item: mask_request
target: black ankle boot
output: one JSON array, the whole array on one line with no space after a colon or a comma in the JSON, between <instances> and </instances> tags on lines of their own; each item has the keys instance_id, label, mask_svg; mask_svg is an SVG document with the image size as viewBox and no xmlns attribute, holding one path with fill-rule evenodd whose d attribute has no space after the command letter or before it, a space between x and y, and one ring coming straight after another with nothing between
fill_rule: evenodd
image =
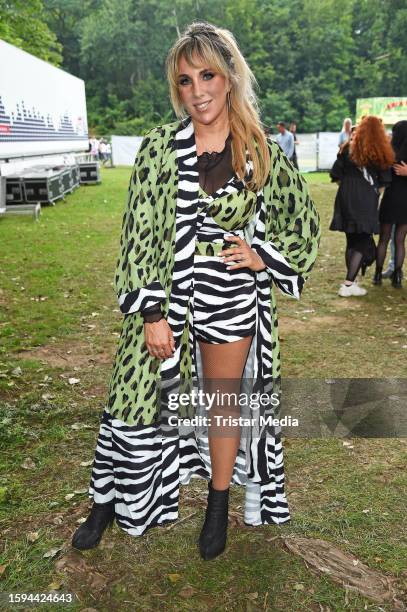
<instances>
[{"instance_id":1,"label":"black ankle boot","mask_svg":"<svg viewBox=\"0 0 407 612\"><path fill-rule=\"evenodd\" d=\"M372 281L374 285L381 285L382 283L382 267L377 267L376 265L376 270Z\"/></svg>"},{"instance_id":2,"label":"black ankle boot","mask_svg":"<svg viewBox=\"0 0 407 612\"><path fill-rule=\"evenodd\" d=\"M201 557L207 561L216 557L224 551L226 544L227 537L228 513L229 487L225 490L216 490L212 488L212 479L208 484L208 500L205 519L199 538L199 545Z\"/></svg>"},{"instance_id":3,"label":"black ankle boot","mask_svg":"<svg viewBox=\"0 0 407 612\"><path fill-rule=\"evenodd\" d=\"M402 272L401 268L396 268L393 273L391 279L392 277L392 286L396 288L401 288L402 286Z\"/></svg>"},{"instance_id":4,"label":"black ankle boot","mask_svg":"<svg viewBox=\"0 0 407 612\"><path fill-rule=\"evenodd\" d=\"M103 504L94 503L90 513L86 520L77 530L73 536L72 541L72 546L77 549L84 550L94 548L99 544L103 533L107 526L112 523L115 515L114 507L114 502Z\"/></svg>"}]
</instances>

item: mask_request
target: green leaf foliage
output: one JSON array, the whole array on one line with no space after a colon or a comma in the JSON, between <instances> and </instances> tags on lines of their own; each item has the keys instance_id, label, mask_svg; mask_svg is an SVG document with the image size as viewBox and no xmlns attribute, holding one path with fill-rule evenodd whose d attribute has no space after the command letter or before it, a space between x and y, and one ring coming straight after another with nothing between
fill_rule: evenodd
<instances>
[{"instance_id":1,"label":"green leaf foliage","mask_svg":"<svg viewBox=\"0 0 407 612\"><path fill-rule=\"evenodd\" d=\"M402 0L243 0L91 0L18 0L11 2L0 0L0 36L42 58L62 66L66 70L85 80L90 130L97 135L118 134L140 134L152 126L175 119L169 96L165 75L165 57L171 45L188 24L195 20L206 20L232 31L258 82L258 93L263 122L273 127L278 120L297 121L299 131L340 130L344 116L354 116L357 97L407 95L407 6Z\"/></svg>"},{"instance_id":2,"label":"green leaf foliage","mask_svg":"<svg viewBox=\"0 0 407 612\"><path fill-rule=\"evenodd\" d=\"M61 64L62 58L61 51L63 46L58 42L56 34L50 29L46 22L46 16L44 6L42 0L0 0L0 39L20 48L48 62L57 66Z\"/></svg>"}]
</instances>

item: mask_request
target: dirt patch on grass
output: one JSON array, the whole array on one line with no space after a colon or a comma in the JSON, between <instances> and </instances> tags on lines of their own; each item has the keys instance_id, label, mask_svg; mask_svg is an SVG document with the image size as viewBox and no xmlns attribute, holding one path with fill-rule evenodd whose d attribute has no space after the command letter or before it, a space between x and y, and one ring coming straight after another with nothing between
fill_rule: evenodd
<instances>
[{"instance_id":1,"label":"dirt patch on grass","mask_svg":"<svg viewBox=\"0 0 407 612\"><path fill-rule=\"evenodd\" d=\"M107 351L93 352L91 347L88 343L81 341L71 342L61 345L53 345L51 344L30 350L22 351L16 354L18 359L37 360L45 363L53 367L71 368L76 367L89 367L101 364L112 364L113 354Z\"/></svg>"},{"instance_id":2,"label":"dirt patch on grass","mask_svg":"<svg viewBox=\"0 0 407 612\"><path fill-rule=\"evenodd\" d=\"M340 298L334 301L330 301L330 303L335 309L342 310L351 310L356 309L354 310L362 309L362 306L366 307L366 305L361 302L358 297L354 298Z\"/></svg>"},{"instance_id":3,"label":"dirt patch on grass","mask_svg":"<svg viewBox=\"0 0 407 612\"><path fill-rule=\"evenodd\" d=\"M304 319L299 316L298 318L283 316L279 317L279 326L281 334L290 333L308 333L311 331L316 331L322 328L329 328L336 329L339 325L343 324L343 318L338 316L328 315L316 316L312 315L308 315L306 319Z\"/></svg>"}]
</instances>

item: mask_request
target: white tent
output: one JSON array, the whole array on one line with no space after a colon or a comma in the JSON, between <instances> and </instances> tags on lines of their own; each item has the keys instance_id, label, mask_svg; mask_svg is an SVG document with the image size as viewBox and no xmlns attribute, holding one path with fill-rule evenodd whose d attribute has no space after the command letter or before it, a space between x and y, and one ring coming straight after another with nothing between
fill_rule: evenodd
<instances>
[{"instance_id":1,"label":"white tent","mask_svg":"<svg viewBox=\"0 0 407 612\"><path fill-rule=\"evenodd\" d=\"M118 165L133 166L136 154L142 141L142 136L120 136L112 135L111 139L112 149L112 159L114 165Z\"/></svg>"}]
</instances>

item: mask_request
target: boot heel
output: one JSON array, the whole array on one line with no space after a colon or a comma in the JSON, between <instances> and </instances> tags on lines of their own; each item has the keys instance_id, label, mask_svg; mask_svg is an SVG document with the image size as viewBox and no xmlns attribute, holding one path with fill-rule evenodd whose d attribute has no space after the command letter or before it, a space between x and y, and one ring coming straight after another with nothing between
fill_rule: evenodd
<instances>
[{"instance_id":1,"label":"boot heel","mask_svg":"<svg viewBox=\"0 0 407 612\"><path fill-rule=\"evenodd\" d=\"M72 540L72 546L77 549L82 550L90 549L96 547L99 543L106 528L112 525L115 517L114 502L104 504L100 504L94 503L90 513L86 520L77 530L74 534Z\"/></svg>"},{"instance_id":2,"label":"boot heel","mask_svg":"<svg viewBox=\"0 0 407 612\"><path fill-rule=\"evenodd\" d=\"M376 268L376 270L372 281L374 285L381 285L382 283L382 268Z\"/></svg>"},{"instance_id":3,"label":"boot heel","mask_svg":"<svg viewBox=\"0 0 407 612\"><path fill-rule=\"evenodd\" d=\"M401 288L402 286L402 272L401 268L396 268L393 273L391 278L392 286L395 288Z\"/></svg>"},{"instance_id":4,"label":"boot heel","mask_svg":"<svg viewBox=\"0 0 407 612\"><path fill-rule=\"evenodd\" d=\"M214 558L221 554L225 549L227 538L228 516L229 487L223 491L212 489L212 480L208 484L208 500L204 524L201 531L198 542L201 556L204 560L209 560Z\"/></svg>"}]
</instances>

